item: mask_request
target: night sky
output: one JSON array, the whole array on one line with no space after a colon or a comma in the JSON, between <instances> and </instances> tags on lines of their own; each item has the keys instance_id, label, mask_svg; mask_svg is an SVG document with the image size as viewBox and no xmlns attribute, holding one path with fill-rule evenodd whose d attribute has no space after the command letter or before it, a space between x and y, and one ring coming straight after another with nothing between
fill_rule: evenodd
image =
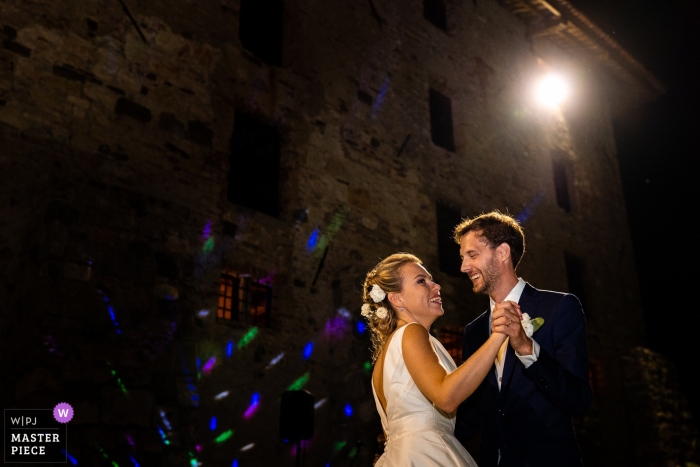
<instances>
[{"instance_id":1,"label":"night sky","mask_svg":"<svg viewBox=\"0 0 700 467\"><path fill-rule=\"evenodd\" d=\"M700 426L700 378L695 374L700 368L697 362L697 333L700 328L700 300L693 294L699 287L697 274L699 230L692 225L698 224L696 205L698 186L696 181L699 128L697 114L700 103L696 71L699 55L700 3L687 0L641 1L629 0L569 0L573 4L667 85L668 92L659 100L615 121L614 127L647 329L647 346L669 357L674 361L683 391L691 404L696 426Z\"/></svg>"}]
</instances>

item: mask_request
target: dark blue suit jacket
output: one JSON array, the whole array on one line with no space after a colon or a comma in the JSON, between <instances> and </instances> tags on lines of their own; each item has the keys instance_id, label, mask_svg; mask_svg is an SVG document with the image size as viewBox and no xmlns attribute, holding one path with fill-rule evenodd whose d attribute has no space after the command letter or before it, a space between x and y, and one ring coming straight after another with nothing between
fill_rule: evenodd
<instances>
[{"instance_id":1,"label":"dark blue suit jacket","mask_svg":"<svg viewBox=\"0 0 700 467\"><path fill-rule=\"evenodd\" d=\"M481 440L478 465L482 467L496 467L499 448L501 455L500 467L554 467L581 466L581 455L573 428L572 417L582 415L590 406L592 394L589 382L585 319L580 302L574 295L537 290L527 283L519 302L522 312L533 318L542 317L545 322L532 336L540 346L540 353L536 362L526 369L515 354L513 348L508 346L500 393L497 384L494 365L478 389L459 407L455 435L464 444L481 430ZM489 309L464 328L463 359L468 359L489 337Z\"/></svg>"}]
</instances>

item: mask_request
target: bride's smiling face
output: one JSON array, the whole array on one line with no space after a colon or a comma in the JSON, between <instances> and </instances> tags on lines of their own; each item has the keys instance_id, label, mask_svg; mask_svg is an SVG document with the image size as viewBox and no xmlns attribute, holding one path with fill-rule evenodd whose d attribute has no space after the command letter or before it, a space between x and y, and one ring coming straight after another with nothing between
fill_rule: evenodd
<instances>
[{"instance_id":1,"label":"bride's smiling face","mask_svg":"<svg viewBox=\"0 0 700 467\"><path fill-rule=\"evenodd\" d=\"M421 265L414 263L408 263L401 267L400 273L403 279L403 288L399 295L400 299L400 304L405 310L416 318L427 315L435 318L444 314L440 292L441 286L433 281L429 272Z\"/></svg>"}]
</instances>

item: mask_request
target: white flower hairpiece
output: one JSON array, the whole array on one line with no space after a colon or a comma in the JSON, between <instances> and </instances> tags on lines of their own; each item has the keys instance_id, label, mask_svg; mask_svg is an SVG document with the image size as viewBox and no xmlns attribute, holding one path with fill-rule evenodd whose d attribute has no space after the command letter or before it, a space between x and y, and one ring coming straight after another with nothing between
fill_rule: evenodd
<instances>
[{"instance_id":1,"label":"white flower hairpiece","mask_svg":"<svg viewBox=\"0 0 700 467\"><path fill-rule=\"evenodd\" d=\"M379 319L384 319L387 317L388 313L387 309L383 307L381 307L377 309L375 313L376 315Z\"/></svg>"},{"instance_id":2,"label":"white flower hairpiece","mask_svg":"<svg viewBox=\"0 0 700 467\"><path fill-rule=\"evenodd\" d=\"M361 310L362 310L361 313L363 317L369 318L370 315L371 317L372 311L372 310L369 304L363 304Z\"/></svg>"},{"instance_id":3,"label":"white flower hairpiece","mask_svg":"<svg viewBox=\"0 0 700 467\"><path fill-rule=\"evenodd\" d=\"M372 299L375 303L378 303L382 301L386 296L386 294L379 285L375 284L374 284L369 294Z\"/></svg>"}]
</instances>

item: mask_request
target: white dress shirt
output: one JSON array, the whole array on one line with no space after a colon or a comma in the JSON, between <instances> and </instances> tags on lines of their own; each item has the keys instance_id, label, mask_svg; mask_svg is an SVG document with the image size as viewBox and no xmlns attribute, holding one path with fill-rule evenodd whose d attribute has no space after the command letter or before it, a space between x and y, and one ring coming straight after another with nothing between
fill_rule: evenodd
<instances>
[{"instance_id":1,"label":"white dress shirt","mask_svg":"<svg viewBox=\"0 0 700 467\"><path fill-rule=\"evenodd\" d=\"M516 355L526 368L533 364L538 358L540 350L540 346L534 339L530 338L532 345L532 354L521 356L516 351ZM511 301L518 304L526 284L521 278L518 278L518 282L505 298L504 301ZM500 390L502 381L502 376L505 363L506 353L504 352L502 360L499 362L498 357L495 361L497 382ZM490 297L489 331L489 335L491 334L492 320L492 315L495 304L494 300Z\"/></svg>"}]
</instances>

